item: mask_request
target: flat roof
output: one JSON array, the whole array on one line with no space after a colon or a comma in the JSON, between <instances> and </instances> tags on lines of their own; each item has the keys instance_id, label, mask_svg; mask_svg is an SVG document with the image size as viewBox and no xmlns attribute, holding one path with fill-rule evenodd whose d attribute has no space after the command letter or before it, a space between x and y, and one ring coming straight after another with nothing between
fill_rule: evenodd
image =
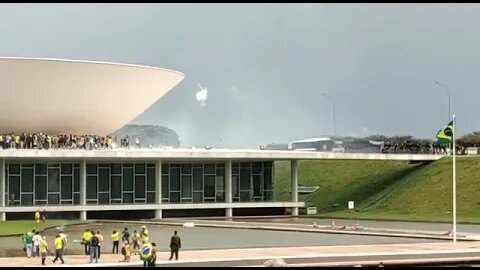
<instances>
[{"instance_id":1,"label":"flat roof","mask_svg":"<svg viewBox=\"0 0 480 270\"><path fill-rule=\"evenodd\" d=\"M322 159L339 160L394 160L417 161L432 161L441 159L444 155L422 154L393 154L371 153L344 153L288 150L268 150L246 149L187 149L183 148L167 149L156 148L152 149L129 149L119 148L111 150L71 150L67 149L61 150L12 149L6 150L0 150L0 158L13 159L17 158L65 159L136 159L140 160L153 159L184 160L224 160L228 159L237 160L318 160Z\"/></svg>"}]
</instances>

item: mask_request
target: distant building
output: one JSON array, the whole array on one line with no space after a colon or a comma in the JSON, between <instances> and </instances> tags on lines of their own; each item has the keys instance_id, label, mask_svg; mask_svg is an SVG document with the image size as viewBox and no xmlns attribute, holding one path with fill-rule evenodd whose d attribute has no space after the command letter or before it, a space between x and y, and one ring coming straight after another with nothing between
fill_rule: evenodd
<instances>
[{"instance_id":1,"label":"distant building","mask_svg":"<svg viewBox=\"0 0 480 270\"><path fill-rule=\"evenodd\" d=\"M288 149L293 150L315 151L332 151L333 148L337 147L336 143L333 139L325 137L323 138L312 138L301 140L293 141L289 142L288 147Z\"/></svg>"},{"instance_id":2,"label":"distant building","mask_svg":"<svg viewBox=\"0 0 480 270\"><path fill-rule=\"evenodd\" d=\"M288 150L289 148L288 144L268 144L263 148L266 150Z\"/></svg>"}]
</instances>

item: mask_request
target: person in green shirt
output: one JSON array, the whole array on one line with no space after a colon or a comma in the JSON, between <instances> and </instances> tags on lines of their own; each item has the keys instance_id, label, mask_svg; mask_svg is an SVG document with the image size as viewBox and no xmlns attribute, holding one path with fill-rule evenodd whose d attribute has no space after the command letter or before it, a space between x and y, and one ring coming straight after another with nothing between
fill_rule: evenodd
<instances>
[{"instance_id":1,"label":"person in green shirt","mask_svg":"<svg viewBox=\"0 0 480 270\"><path fill-rule=\"evenodd\" d=\"M24 242L26 254L29 259L32 255L33 247L33 235L35 235L31 232L27 232L25 236L24 237Z\"/></svg>"}]
</instances>

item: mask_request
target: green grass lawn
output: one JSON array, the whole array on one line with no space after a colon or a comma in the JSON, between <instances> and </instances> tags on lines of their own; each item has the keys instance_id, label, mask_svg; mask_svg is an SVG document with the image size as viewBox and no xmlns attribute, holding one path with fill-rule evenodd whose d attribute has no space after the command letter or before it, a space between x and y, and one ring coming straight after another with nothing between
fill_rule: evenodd
<instances>
[{"instance_id":1,"label":"green grass lawn","mask_svg":"<svg viewBox=\"0 0 480 270\"><path fill-rule=\"evenodd\" d=\"M339 161L335 160L301 161L299 167L299 185L317 185L321 187L306 200L307 205L316 205L319 215L324 217L349 218L375 219L450 222L452 218L452 158L444 158L426 165L419 164L415 165L397 161ZM457 218L459 222L470 223L480 223L480 158L469 158L457 158ZM275 162L276 199L285 200L290 200L290 162ZM354 214L346 208L349 200L355 201L355 210ZM338 207L332 206L339 203Z\"/></svg>"},{"instance_id":2,"label":"green grass lawn","mask_svg":"<svg viewBox=\"0 0 480 270\"><path fill-rule=\"evenodd\" d=\"M19 234L23 234L34 229L38 231L42 231L46 228L59 226L63 226L71 224L85 223L78 220L48 220L44 223L40 222L41 223L37 224L32 220L19 220L17 221L13 220L9 220L0 222L0 236L6 235Z\"/></svg>"}]
</instances>

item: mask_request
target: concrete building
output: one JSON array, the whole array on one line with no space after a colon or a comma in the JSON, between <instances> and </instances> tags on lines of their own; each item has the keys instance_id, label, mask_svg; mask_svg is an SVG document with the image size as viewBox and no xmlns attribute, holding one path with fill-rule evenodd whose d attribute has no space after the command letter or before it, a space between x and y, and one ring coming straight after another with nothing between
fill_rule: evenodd
<instances>
[{"instance_id":1,"label":"concrete building","mask_svg":"<svg viewBox=\"0 0 480 270\"><path fill-rule=\"evenodd\" d=\"M291 208L292 215L298 215L298 207L304 207L304 203L298 201L298 164L300 160L323 159L435 160L441 157L437 155L418 155L352 154L324 152L290 151L205 149L65 150L8 149L0 152L0 220L24 217L33 218L32 213L38 210L46 210L50 216L57 214L74 216L79 219L135 216L160 218L170 216L224 215L230 217L235 215L272 214L284 213L286 208ZM59 134L84 134L107 135L132 120L183 79L183 74L175 71L141 66L96 62L49 59L0 58L0 89L8 89L8 98L0 99L0 132L19 132ZM291 200L286 202L275 201L273 164L274 160L291 160Z\"/></svg>"}]
</instances>

